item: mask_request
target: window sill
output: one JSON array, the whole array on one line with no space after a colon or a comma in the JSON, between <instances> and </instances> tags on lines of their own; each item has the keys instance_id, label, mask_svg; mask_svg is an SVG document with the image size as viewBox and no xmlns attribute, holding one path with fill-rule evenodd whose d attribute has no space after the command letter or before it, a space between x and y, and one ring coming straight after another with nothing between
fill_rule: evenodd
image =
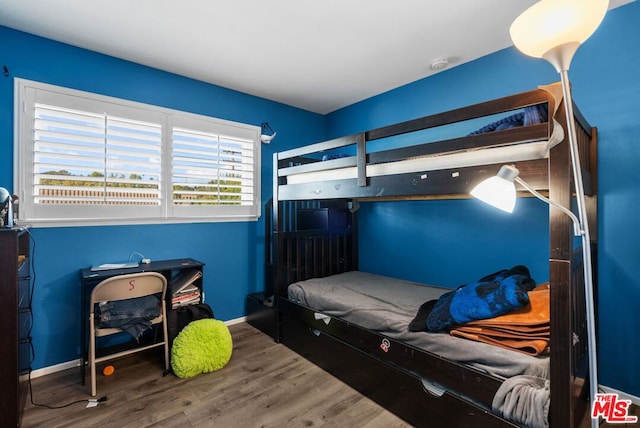
<instances>
[{"instance_id":1,"label":"window sill","mask_svg":"<svg viewBox=\"0 0 640 428\"><path fill-rule=\"evenodd\" d=\"M258 221L259 216L231 216L227 217L203 218L169 218L139 219L90 219L86 220L80 219L72 219L68 220L62 219L32 220L21 220L16 222L16 226L21 227L41 228L60 227L109 226L142 225L165 224L182 224L205 223L242 222L253 222Z\"/></svg>"}]
</instances>

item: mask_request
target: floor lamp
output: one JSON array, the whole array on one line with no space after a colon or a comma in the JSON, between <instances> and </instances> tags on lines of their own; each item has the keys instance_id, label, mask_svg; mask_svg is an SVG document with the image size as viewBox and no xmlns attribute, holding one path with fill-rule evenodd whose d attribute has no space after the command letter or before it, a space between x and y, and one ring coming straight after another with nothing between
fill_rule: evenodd
<instances>
[{"instance_id":1,"label":"floor lamp","mask_svg":"<svg viewBox=\"0 0 640 428\"><path fill-rule=\"evenodd\" d=\"M512 210L515 203L515 180L536 196L566 213L573 221L576 234L582 237L588 345L590 401L593 406L598 389L594 302L590 239L586 209L586 205L573 112L573 105L568 74L571 61L577 49L590 37L600 24L604 17L608 8L609 0L542 0L523 12L511 25L510 34L515 46L526 55L545 59L556 69L561 78L572 165L578 212L578 218L566 208L554 203L531 189L518 175L517 169L510 167L501 168L499 175L488 180L510 182L513 192ZM472 195L480 195L485 184L483 181L481 188L472 190ZM591 419L592 428L598 427L598 419Z\"/></svg>"}]
</instances>

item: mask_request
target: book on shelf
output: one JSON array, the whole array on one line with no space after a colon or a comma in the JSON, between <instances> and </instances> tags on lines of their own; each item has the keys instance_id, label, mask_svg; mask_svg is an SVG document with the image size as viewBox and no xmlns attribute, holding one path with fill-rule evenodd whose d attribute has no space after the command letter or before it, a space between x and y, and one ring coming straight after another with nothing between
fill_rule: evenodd
<instances>
[{"instance_id":1,"label":"book on shelf","mask_svg":"<svg viewBox=\"0 0 640 428\"><path fill-rule=\"evenodd\" d=\"M195 283L198 279L202 277L202 271L198 269L190 269L179 272L170 282L171 294L171 305L173 310L181 306L189 305L199 303L201 299L201 290Z\"/></svg>"},{"instance_id":2,"label":"book on shelf","mask_svg":"<svg viewBox=\"0 0 640 428\"><path fill-rule=\"evenodd\" d=\"M193 292L195 291L199 291L199 289L197 286L193 284L189 284L189 285L183 288L179 291L174 292L173 295L174 297L177 296L184 294L188 294Z\"/></svg>"},{"instance_id":3,"label":"book on shelf","mask_svg":"<svg viewBox=\"0 0 640 428\"><path fill-rule=\"evenodd\" d=\"M181 306L199 303L200 301L201 295L200 291L197 289L194 291L186 293L182 293L179 295L174 295L171 302L172 304L172 308L174 309Z\"/></svg>"},{"instance_id":4,"label":"book on shelf","mask_svg":"<svg viewBox=\"0 0 640 428\"><path fill-rule=\"evenodd\" d=\"M201 303L197 300L193 300L195 301L187 302L182 302L174 304L172 304L172 309L174 310L181 307L186 306L198 304Z\"/></svg>"},{"instance_id":5,"label":"book on shelf","mask_svg":"<svg viewBox=\"0 0 640 428\"><path fill-rule=\"evenodd\" d=\"M202 271L198 269L190 269L179 272L175 277L171 279L170 283L170 287L174 296L177 294L182 292L186 289L190 288L190 286L197 288L193 283L202 276Z\"/></svg>"}]
</instances>

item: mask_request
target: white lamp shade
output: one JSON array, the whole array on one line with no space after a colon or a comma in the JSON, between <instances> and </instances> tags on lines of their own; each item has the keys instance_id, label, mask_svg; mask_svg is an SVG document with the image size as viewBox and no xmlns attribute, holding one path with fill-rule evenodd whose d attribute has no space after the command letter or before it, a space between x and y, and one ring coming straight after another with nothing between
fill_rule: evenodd
<instances>
[{"instance_id":1,"label":"white lamp shade","mask_svg":"<svg viewBox=\"0 0 640 428\"><path fill-rule=\"evenodd\" d=\"M488 204L509 213L512 213L515 207L516 199L516 190L513 182L497 176L493 176L481 182L471 191L471 195Z\"/></svg>"},{"instance_id":2,"label":"white lamp shade","mask_svg":"<svg viewBox=\"0 0 640 428\"><path fill-rule=\"evenodd\" d=\"M590 37L602 21L608 8L609 0L542 0L523 12L511 25L510 32L513 43L521 52L532 57L541 58L552 49L570 43L580 45Z\"/></svg>"}]
</instances>

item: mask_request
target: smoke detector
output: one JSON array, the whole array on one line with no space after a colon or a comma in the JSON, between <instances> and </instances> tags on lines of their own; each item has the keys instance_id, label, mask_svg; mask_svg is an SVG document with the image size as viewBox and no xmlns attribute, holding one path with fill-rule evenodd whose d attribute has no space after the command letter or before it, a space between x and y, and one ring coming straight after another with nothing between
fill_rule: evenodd
<instances>
[{"instance_id":1,"label":"smoke detector","mask_svg":"<svg viewBox=\"0 0 640 428\"><path fill-rule=\"evenodd\" d=\"M449 60L446 58L439 58L432 61L429 67L431 70L438 71L445 69L449 64Z\"/></svg>"}]
</instances>

